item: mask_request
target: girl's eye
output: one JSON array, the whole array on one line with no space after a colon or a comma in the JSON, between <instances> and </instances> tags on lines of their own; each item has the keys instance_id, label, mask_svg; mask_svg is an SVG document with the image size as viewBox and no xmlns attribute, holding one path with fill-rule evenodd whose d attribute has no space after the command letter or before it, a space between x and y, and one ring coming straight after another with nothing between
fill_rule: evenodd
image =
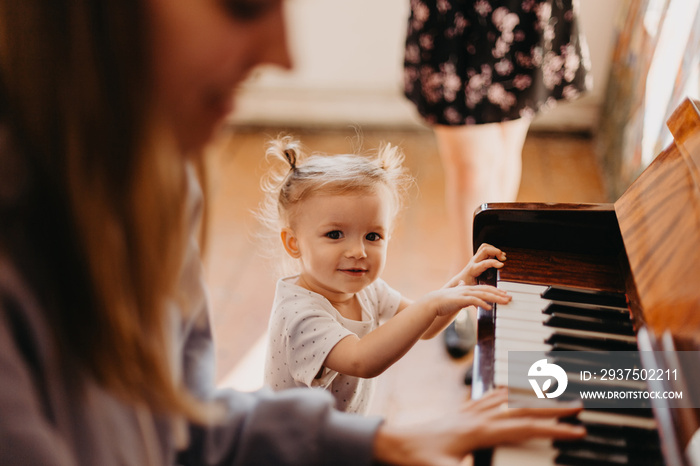
<instances>
[{"instance_id":1,"label":"girl's eye","mask_svg":"<svg viewBox=\"0 0 700 466\"><path fill-rule=\"evenodd\" d=\"M365 238L369 241L374 242L374 241L378 241L382 239L381 235L380 235L377 233L372 232L372 233L367 234Z\"/></svg>"},{"instance_id":2,"label":"girl's eye","mask_svg":"<svg viewBox=\"0 0 700 466\"><path fill-rule=\"evenodd\" d=\"M343 234L342 232L338 230L333 230L335 231L331 231L325 234L326 237L336 240L342 238Z\"/></svg>"},{"instance_id":3,"label":"girl's eye","mask_svg":"<svg viewBox=\"0 0 700 466\"><path fill-rule=\"evenodd\" d=\"M224 7L231 17L238 20L247 21L254 20L262 16L276 3L275 0L223 0Z\"/></svg>"}]
</instances>

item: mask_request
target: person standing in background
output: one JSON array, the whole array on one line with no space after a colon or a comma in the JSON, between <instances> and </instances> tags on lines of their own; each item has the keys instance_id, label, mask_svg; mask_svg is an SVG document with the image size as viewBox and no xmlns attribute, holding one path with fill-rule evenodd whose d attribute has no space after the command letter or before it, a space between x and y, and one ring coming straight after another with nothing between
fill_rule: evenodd
<instances>
[{"instance_id":1,"label":"person standing in background","mask_svg":"<svg viewBox=\"0 0 700 466\"><path fill-rule=\"evenodd\" d=\"M404 92L423 119L433 129L444 169L446 205L453 234L456 265L467 262L472 254L472 227L474 211L484 202L510 202L516 200L521 179L523 145L532 119L538 113L554 107L559 100L574 100L590 87L588 50L578 23L578 2L574 0L411 0L404 60ZM447 350L454 357L462 357L475 346L475 320L463 311L444 333Z\"/></svg>"}]
</instances>

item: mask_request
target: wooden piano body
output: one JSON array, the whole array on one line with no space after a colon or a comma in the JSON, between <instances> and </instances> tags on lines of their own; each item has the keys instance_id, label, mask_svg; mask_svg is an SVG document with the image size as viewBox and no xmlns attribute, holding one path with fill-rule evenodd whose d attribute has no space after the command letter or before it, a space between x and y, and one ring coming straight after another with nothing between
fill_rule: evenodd
<instances>
[{"instance_id":1,"label":"wooden piano body","mask_svg":"<svg viewBox=\"0 0 700 466\"><path fill-rule=\"evenodd\" d=\"M485 241L507 252L506 266L500 271L500 279L528 283L561 285L617 292L626 294L636 330L646 328L652 339L667 333L697 350L700 337L700 101L685 100L668 121L674 140L614 204L558 204L514 203L484 204L474 216L474 251ZM473 397L478 398L494 385L494 330L497 307L492 311L478 309L478 343L475 351ZM667 410L659 416L655 409L666 464L688 464L682 456L682 451L697 426L695 411L680 416L681 410ZM490 454L482 452L475 456L475 464L489 464ZM483 283L496 284L496 271L489 271L482 278Z\"/></svg>"}]
</instances>

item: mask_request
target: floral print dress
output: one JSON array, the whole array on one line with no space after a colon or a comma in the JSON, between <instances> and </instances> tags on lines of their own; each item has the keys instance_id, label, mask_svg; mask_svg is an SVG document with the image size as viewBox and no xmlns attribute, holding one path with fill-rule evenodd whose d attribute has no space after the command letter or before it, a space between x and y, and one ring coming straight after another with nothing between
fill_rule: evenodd
<instances>
[{"instance_id":1,"label":"floral print dress","mask_svg":"<svg viewBox=\"0 0 700 466\"><path fill-rule=\"evenodd\" d=\"M573 100L586 90L589 65L587 47L578 26L576 0L477 0L411 0L411 15L409 19L404 62L404 88L407 98L414 103L421 116L430 124L455 125L492 123L534 116L537 112L554 106L558 100Z\"/></svg>"}]
</instances>

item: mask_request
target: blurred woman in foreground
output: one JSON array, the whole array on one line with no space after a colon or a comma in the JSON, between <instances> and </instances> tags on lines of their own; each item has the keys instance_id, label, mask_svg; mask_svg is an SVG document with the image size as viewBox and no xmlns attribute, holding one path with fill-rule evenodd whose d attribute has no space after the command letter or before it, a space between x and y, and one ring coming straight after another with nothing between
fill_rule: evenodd
<instances>
[{"instance_id":1,"label":"blurred woman in foreground","mask_svg":"<svg viewBox=\"0 0 700 466\"><path fill-rule=\"evenodd\" d=\"M330 395L308 389L274 394L265 390L252 394L214 391L213 349L196 234L202 197L191 167L231 107L233 89L255 65L266 63L289 67L281 0L0 0L0 465L81 465L368 464L374 461L408 464L455 464L474 448L535 436L578 437L582 429L551 422L553 417L572 414L577 408L552 410L498 409L506 400L504 393L493 394L436 423L406 430L333 410Z\"/></svg>"}]
</instances>

